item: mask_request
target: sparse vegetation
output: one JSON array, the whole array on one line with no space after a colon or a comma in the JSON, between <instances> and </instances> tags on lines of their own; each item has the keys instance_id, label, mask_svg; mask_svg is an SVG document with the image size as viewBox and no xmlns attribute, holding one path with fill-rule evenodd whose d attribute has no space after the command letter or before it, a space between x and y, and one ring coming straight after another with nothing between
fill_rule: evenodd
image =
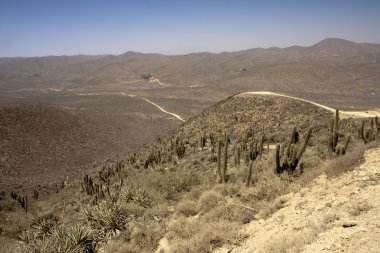
<instances>
[{"instance_id":1,"label":"sparse vegetation","mask_svg":"<svg viewBox=\"0 0 380 253\"><path fill-rule=\"evenodd\" d=\"M101 248L108 252L153 252L160 246L160 240L165 239L172 252L209 252L226 244L239 244L245 236L240 230L242 225L257 219L268 219L287 205L286 193L295 192L322 173L332 176L338 175L350 169L357 162L368 145L358 144L361 140L352 134L349 148L344 156L331 155L326 146L326 136L342 139L342 135L336 134L344 131L348 135L358 131L353 127L357 121L350 119L341 122L337 116L331 133L328 121L332 115L310 105L294 105L286 99L233 97L185 123L176 131L165 137L160 138L131 155L98 165L79 179L73 180L53 198L47 198L41 194L30 203L22 225L27 231L19 234L19 249L28 252L43 249L49 250L59 248L68 252L94 252ZM280 252L284 249L295 249L314 238L317 232L316 227L320 223L324 223L323 228L334 221L335 217L326 214L318 224L311 222L308 227L299 232L305 236L285 241L280 238L266 252ZM285 105L294 106L297 113L282 111L285 119L273 115L272 109L266 109L267 103L279 109ZM39 213L50 213L32 221L27 218ZM365 212L369 207L357 204L357 212ZM13 209L11 200L8 211L16 215L19 210ZM202 133L200 137L198 126L202 119ZM2 232L8 236L18 230ZM297 126L290 131L289 123ZM340 145L333 141L336 150ZM13 193L11 198L19 198ZM60 242L62 237L69 237Z\"/></svg>"}]
</instances>

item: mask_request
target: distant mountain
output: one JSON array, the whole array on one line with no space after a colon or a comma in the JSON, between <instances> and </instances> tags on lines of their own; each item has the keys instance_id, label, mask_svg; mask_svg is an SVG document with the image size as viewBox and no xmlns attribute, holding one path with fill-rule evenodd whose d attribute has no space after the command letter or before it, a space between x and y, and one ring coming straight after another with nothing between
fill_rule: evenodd
<instances>
[{"instance_id":1,"label":"distant mountain","mask_svg":"<svg viewBox=\"0 0 380 253\"><path fill-rule=\"evenodd\" d=\"M327 38L309 48L313 51L323 54L329 54L350 55L367 54L380 53L380 45L378 44L361 43L357 43L342 39L334 38Z\"/></svg>"},{"instance_id":2,"label":"distant mountain","mask_svg":"<svg viewBox=\"0 0 380 253\"><path fill-rule=\"evenodd\" d=\"M293 46L285 48L272 47L267 49L257 48L234 52L226 52L217 54L209 53L198 53L170 56L158 54L145 54L134 52L127 52L120 55L80 56L57 56L22 58L0 58L0 91L12 91L26 89L32 89L45 90L52 87L64 90L73 89L123 92L131 88L134 92L138 89L154 89L156 93L161 87L153 84L147 85L143 83L142 75L150 74L164 83L166 88L191 87L194 96L215 101L239 91L252 90L291 91L332 94L345 92L349 94L380 94L380 44L357 43L341 39L328 38L310 47ZM141 80L141 84L129 85L128 82ZM202 89L209 89L208 96ZM183 96L188 97L188 92L184 92ZM175 90L176 98L180 90Z\"/></svg>"}]
</instances>

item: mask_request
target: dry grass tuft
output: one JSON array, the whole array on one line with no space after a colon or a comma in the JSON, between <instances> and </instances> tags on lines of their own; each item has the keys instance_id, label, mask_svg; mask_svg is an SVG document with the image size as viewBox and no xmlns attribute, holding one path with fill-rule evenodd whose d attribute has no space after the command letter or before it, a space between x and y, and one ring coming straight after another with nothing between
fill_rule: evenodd
<instances>
[{"instance_id":1,"label":"dry grass tuft","mask_svg":"<svg viewBox=\"0 0 380 253\"><path fill-rule=\"evenodd\" d=\"M348 209L348 213L354 216L357 216L364 212L366 212L371 209L373 208L373 206L365 200L358 200L358 201L349 205Z\"/></svg>"},{"instance_id":2,"label":"dry grass tuft","mask_svg":"<svg viewBox=\"0 0 380 253\"><path fill-rule=\"evenodd\" d=\"M220 247L225 244L237 244L241 237L239 232L240 228L238 224L226 221L214 222L210 223L203 220L198 220L192 219L191 221L181 218L169 224L167 237L171 246L172 252L181 253L185 253L212 252L213 249Z\"/></svg>"}]
</instances>

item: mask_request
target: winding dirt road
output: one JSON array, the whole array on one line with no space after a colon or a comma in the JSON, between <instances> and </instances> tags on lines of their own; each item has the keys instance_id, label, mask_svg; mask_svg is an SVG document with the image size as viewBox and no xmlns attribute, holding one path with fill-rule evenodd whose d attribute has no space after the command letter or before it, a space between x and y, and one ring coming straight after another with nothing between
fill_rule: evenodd
<instances>
[{"instance_id":1,"label":"winding dirt road","mask_svg":"<svg viewBox=\"0 0 380 253\"><path fill-rule=\"evenodd\" d=\"M237 96L254 95L263 95L276 96L285 97L297 100L306 102L325 109L334 113L336 109L327 106L308 100L291 96L286 95L267 91L256 91L254 92L246 92L238 94ZM380 111L340 111L340 115L344 118L350 118L348 117L356 118L360 118L371 117L380 116Z\"/></svg>"},{"instance_id":2,"label":"winding dirt road","mask_svg":"<svg viewBox=\"0 0 380 253\"><path fill-rule=\"evenodd\" d=\"M149 103L153 105L159 109L163 112L172 116L173 116L179 120L181 120L183 122L187 121L185 120L178 115L179 114L172 113L168 111L167 111L160 106L153 102L145 98L134 96L136 95L128 95L129 97L133 97L138 98L144 100Z\"/></svg>"}]
</instances>

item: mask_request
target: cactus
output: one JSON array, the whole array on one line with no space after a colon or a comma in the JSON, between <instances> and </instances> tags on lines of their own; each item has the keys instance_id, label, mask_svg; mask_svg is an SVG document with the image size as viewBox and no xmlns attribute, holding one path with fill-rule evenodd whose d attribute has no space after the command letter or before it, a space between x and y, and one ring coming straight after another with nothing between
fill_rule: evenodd
<instances>
[{"instance_id":1,"label":"cactus","mask_svg":"<svg viewBox=\"0 0 380 253\"><path fill-rule=\"evenodd\" d=\"M250 145L250 149L248 153L248 156L246 157L250 158L246 160L247 166L249 162L249 161L253 161L256 160L257 157L259 153L258 148L258 143L254 141L252 141Z\"/></svg>"},{"instance_id":2,"label":"cactus","mask_svg":"<svg viewBox=\"0 0 380 253\"><path fill-rule=\"evenodd\" d=\"M366 121L362 120L362 125L359 131L360 131L360 136L363 140L365 144L371 142L380 138L380 126L377 115L375 118L371 118L370 121L370 129L366 130L365 129L365 122Z\"/></svg>"},{"instance_id":3,"label":"cactus","mask_svg":"<svg viewBox=\"0 0 380 253\"><path fill-rule=\"evenodd\" d=\"M340 110L336 109L335 116L335 118L330 119L329 126L329 133L328 146L331 152L333 152L338 155L344 155L346 152L349 143L351 138L350 134L346 136L344 144L339 144L339 139L345 136L344 135L340 130L339 128L340 126L339 111Z\"/></svg>"},{"instance_id":4,"label":"cactus","mask_svg":"<svg viewBox=\"0 0 380 253\"><path fill-rule=\"evenodd\" d=\"M222 182L225 183L227 182L227 174L226 176L227 170L228 150L229 136L226 132L225 134L225 138L224 149L224 158L223 163L222 178Z\"/></svg>"},{"instance_id":5,"label":"cactus","mask_svg":"<svg viewBox=\"0 0 380 253\"><path fill-rule=\"evenodd\" d=\"M221 163L221 143L222 143L220 139L218 140L217 157L217 171L219 178L219 182L217 183L221 183L222 182L222 178Z\"/></svg>"},{"instance_id":6,"label":"cactus","mask_svg":"<svg viewBox=\"0 0 380 253\"><path fill-rule=\"evenodd\" d=\"M258 152L259 152L258 154L261 159L264 150L264 146L263 146L264 144L264 140L265 136L263 133L262 135L259 142Z\"/></svg>"},{"instance_id":7,"label":"cactus","mask_svg":"<svg viewBox=\"0 0 380 253\"><path fill-rule=\"evenodd\" d=\"M248 167L247 167L248 169L246 181L246 187L249 187L251 182L252 173L253 161L250 161Z\"/></svg>"},{"instance_id":8,"label":"cactus","mask_svg":"<svg viewBox=\"0 0 380 253\"><path fill-rule=\"evenodd\" d=\"M312 133L312 128L309 128L309 129L305 137L305 139L301 147L300 148L298 144L292 143L287 144L287 143L281 145L279 144L276 145L276 152L275 154L276 166L275 170L277 174L281 173L285 171L292 172L294 172L307 146L309 140Z\"/></svg>"},{"instance_id":9,"label":"cactus","mask_svg":"<svg viewBox=\"0 0 380 253\"><path fill-rule=\"evenodd\" d=\"M240 165L240 154L241 156L240 146L236 145L234 147L234 155L235 167L241 166Z\"/></svg>"},{"instance_id":10,"label":"cactus","mask_svg":"<svg viewBox=\"0 0 380 253\"><path fill-rule=\"evenodd\" d=\"M92 178L87 174L84 177L84 182L82 184L82 188L87 194L88 195L93 195L95 192L95 190Z\"/></svg>"},{"instance_id":11,"label":"cactus","mask_svg":"<svg viewBox=\"0 0 380 253\"><path fill-rule=\"evenodd\" d=\"M176 141L175 148L176 153L179 159L182 159L184 156L186 149L186 148L183 142L181 142L177 139Z\"/></svg>"},{"instance_id":12,"label":"cactus","mask_svg":"<svg viewBox=\"0 0 380 253\"><path fill-rule=\"evenodd\" d=\"M210 132L209 137L211 145L211 152L214 153L215 151L215 147L216 143L215 136L211 133Z\"/></svg>"},{"instance_id":13,"label":"cactus","mask_svg":"<svg viewBox=\"0 0 380 253\"><path fill-rule=\"evenodd\" d=\"M12 199L17 200L20 205L24 210L27 214L28 210L28 200L27 196L21 197L23 196L18 195L16 192L12 191L11 190L11 195Z\"/></svg>"},{"instance_id":14,"label":"cactus","mask_svg":"<svg viewBox=\"0 0 380 253\"><path fill-rule=\"evenodd\" d=\"M200 143L201 149L203 152L203 148L204 148L206 144L207 138L204 134L202 134L200 139Z\"/></svg>"}]
</instances>

